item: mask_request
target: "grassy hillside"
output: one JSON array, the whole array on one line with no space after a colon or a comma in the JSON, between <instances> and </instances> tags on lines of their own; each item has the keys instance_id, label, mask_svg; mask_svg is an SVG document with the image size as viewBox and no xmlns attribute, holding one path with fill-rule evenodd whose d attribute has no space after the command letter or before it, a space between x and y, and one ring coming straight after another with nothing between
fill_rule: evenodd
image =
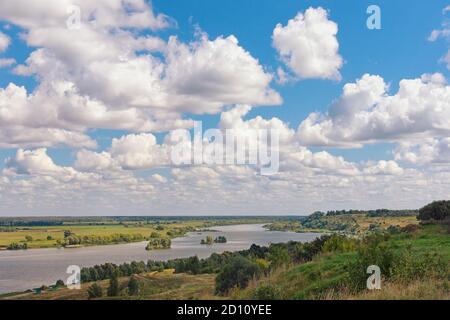
<instances>
[{"instance_id":1,"label":"grassy hillside","mask_svg":"<svg viewBox=\"0 0 450 320\"><path fill-rule=\"evenodd\" d=\"M135 276L139 283L139 294L134 296L127 295L126 287L130 277L123 277L119 278L119 284L122 289L122 295L113 298L105 296L109 285L109 280L97 281L103 291L104 297L98 299L142 299L149 300L190 299L210 299L214 298L214 282L215 276L211 274L199 275L177 274L173 274L173 270L166 270L163 272L155 272L142 274ZM66 288L50 289L39 294L31 293L27 293L11 294L0 296L0 299L37 300L84 300L88 299L88 289L93 283L83 283L81 290L70 290Z\"/></svg>"},{"instance_id":2,"label":"grassy hillside","mask_svg":"<svg viewBox=\"0 0 450 320\"><path fill-rule=\"evenodd\" d=\"M327 215L314 215L294 221L278 221L268 225L268 229L280 231L307 232L340 232L351 235L356 235L360 236L368 233L386 230L391 226L395 226L401 228L413 224L417 224L419 223L415 215L407 216L371 216L366 213L355 213L353 214Z\"/></svg>"},{"instance_id":3,"label":"grassy hillside","mask_svg":"<svg viewBox=\"0 0 450 320\"><path fill-rule=\"evenodd\" d=\"M402 257L396 265L390 266L397 269L396 273L383 278L381 290L370 291L366 289L355 290L352 285L351 275L348 270L352 263L356 263L358 259L358 253L355 249L347 252L324 252L316 257L310 262L304 264L294 265L279 269L270 275L254 281L245 290L235 289L231 294L231 298L238 299L273 298L278 299L425 299L450 299L450 276L449 272L450 252L450 236L447 231L447 227L440 225L426 225L420 230L410 233L401 233L391 236L380 244L386 252L392 252L394 256ZM434 265L437 259L447 265L447 269L440 274L435 274Z\"/></svg>"}]
</instances>

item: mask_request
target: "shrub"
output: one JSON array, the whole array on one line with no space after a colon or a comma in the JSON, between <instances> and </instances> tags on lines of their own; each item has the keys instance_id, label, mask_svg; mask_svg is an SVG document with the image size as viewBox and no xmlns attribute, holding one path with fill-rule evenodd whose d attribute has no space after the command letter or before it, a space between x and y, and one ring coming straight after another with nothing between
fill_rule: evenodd
<instances>
[{"instance_id":1,"label":"shrub","mask_svg":"<svg viewBox=\"0 0 450 320\"><path fill-rule=\"evenodd\" d=\"M94 283L89 287L87 291L88 293L89 299L99 298L103 296L103 292L101 287L96 283Z\"/></svg>"},{"instance_id":2,"label":"shrub","mask_svg":"<svg viewBox=\"0 0 450 320\"><path fill-rule=\"evenodd\" d=\"M135 296L139 294L139 283L137 279L133 276L132 276L129 281L128 284L128 292L130 296Z\"/></svg>"},{"instance_id":3,"label":"shrub","mask_svg":"<svg viewBox=\"0 0 450 320\"><path fill-rule=\"evenodd\" d=\"M64 281L60 279L56 281L55 286L58 287L64 287L65 285Z\"/></svg>"},{"instance_id":4,"label":"shrub","mask_svg":"<svg viewBox=\"0 0 450 320\"><path fill-rule=\"evenodd\" d=\"M282 245L274 244L270 246L268 254L268 260L270 261L270 265L272 269L275 269L290 262L290 256L287 248L283 247Z\"/></svg>"},{"instance_id":5,"label":"shrub","mask_svg":"<svg viewBox=\"0 0 450 320\"><path fill-rule=\"evenodd\" d=\"M347 282L350 288L354 290L359 291L365 288L368 276L367 272L367 268L372 265L380 266L381 275L386 278L390 277L391 270L392 264L393 266L394 255L392 251L383 240L383 236L378 235L374 235L367 238L358 248L356 259L346 265L347 275Z\"/></svg>"},{"instance_id":6,"label":"shrub","mask_svg":"<svg viewBox=\"0 0 450 320\"><path fill-rule=\"evenodd\" d=\"M395 260L392 269L392 279L399 281L406 282L428 278L438 278L443 279L448 276L449 268L448 263L442 256L435 252L429 252L421 256L415 255L410 247L409 247L398 255Z\"/></svg>"},{"instance_id":7,"label":"shrub","mask_svg":"<svg viewBox=\"0 0 450 320\"><path fill-rule=\"evenodd\" d=\"M355 251L357 246L357 242L356 241L345 236L341 235L334 234L327 240L325 242L322 249L323 252L344 252Z\"/></svg>"},{"instance_id":8,"label":"shrub","mask_svg":"<svg viewBox=\"0 0 450 320\"><path fill-rule=\"evenodd\" d=\"M216 277L216 294L226 294L231 289L235 287L246 288L250 280L254 278L259 273L258 267L255 263L248 259L241 256L234 256L230 262L226 264Z\"/></svg>"},{"instance_id":9,"label":"shrub","mask_svg":"<svg viewBox=\"0 0 450 320\"><path fill-rule=\"evenodd\" d=\"M116 272L114 272L110 279L109 287L108 287L107 291L107 295L110 297L118 296L120 292L119 284L118 280L118 276Z\"/></svg>"},{"instance_id":10,"label":"shrub","mask_svg":"<svg viewBox=\"0 0 450 320\"><path fill-rule=\"evenodd\" d=\"M255 289L253 293L252 298L256 300L280 300L281 298L281 293L279 289L272 285L268 284L266 285L262 285Z\"/></svg>"}]
</instances>

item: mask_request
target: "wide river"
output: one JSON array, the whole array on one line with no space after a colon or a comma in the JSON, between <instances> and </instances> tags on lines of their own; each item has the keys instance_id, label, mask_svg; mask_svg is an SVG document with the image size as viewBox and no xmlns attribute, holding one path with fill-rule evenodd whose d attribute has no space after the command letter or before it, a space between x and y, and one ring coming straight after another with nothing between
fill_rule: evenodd
<instances>
[{"instance_id":1,"label":"wide river","mask_svg":"<svg viewBox=\"0 0 450 320\"><path fill-rule=\"evenodd\" d=\"M192 232L183 237L173 239L171 249L145 251L146 242L103 246L98 246L64 249L55 248L14 251L0 251L0 293L22 291L32 288L39 287L44 284L53 284L59 279L66 280L69 275L65 273L69 265L77 265L81 267L91 266L108 262L119 264L124 262L153 260L161 261L198 255L199 258L209 257L212 253L220 253L226 251L235 251L247 249L253 244L262 245L292 241L308 242L315 239L320 234L312 233L303 233L268 231L264 229L262 224L251 224L247 225L219 226L211 228L219 232ZM200 244L200 240L209 235L216 237L223 234L227 239L227 243L209 246Z\"/></svg>"}]
</instances>

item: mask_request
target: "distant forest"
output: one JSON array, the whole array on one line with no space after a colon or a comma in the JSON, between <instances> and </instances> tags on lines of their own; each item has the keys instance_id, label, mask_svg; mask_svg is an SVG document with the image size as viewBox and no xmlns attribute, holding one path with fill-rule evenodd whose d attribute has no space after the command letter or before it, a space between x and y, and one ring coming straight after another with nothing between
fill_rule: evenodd
<instances>
[{"instance_id":1,"label":"distant forest","mask_svg":"<svg viewBox=\"0 0 450 320\"><path fill-rule=\"evenodd\" d=\"M85 216L81 217L0 217L0 227L27 227L42 226L77 225L105 225L127 223L137 223L160 224L193 221L211 221L212 225L216 225L219 222L226 224L235 220L243 221L247 220L252 223L264 223L268 221L287 220L292 220L301 219L301 216Z\"/></svg>"}]
</instances>

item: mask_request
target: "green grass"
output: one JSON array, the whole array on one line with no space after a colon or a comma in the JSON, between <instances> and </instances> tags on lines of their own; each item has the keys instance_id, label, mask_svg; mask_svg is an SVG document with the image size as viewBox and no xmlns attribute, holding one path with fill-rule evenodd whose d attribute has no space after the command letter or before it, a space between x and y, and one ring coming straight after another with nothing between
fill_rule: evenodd
<instances>
[{"instance_id":1,"label":"green grass","mask_svg":"<svg viewBox=\"0 0 450 320\"><path fill-rule=\"evenodd\" d=\"M58 240L64 241L64 230L69 230L77 236L110 236L114 234L122 234L129 235L140 234L145 238L149 237L152 232L156 232L162 237L172 238L176 236L182 236L185 232L179 230L189 227L197 229L210 227L216 225L252 223L260 223L260 220L242 219L237 219L223 221L219 220L215 221L209 221L193 220L178 222L165 222L161 225L165 230L156 230L157 224L153 223L145 224L146 223L126 222L120 224L113 221L108 221L108 224L95 225L83 224L75 224L69 223L61 226L27 227L17 227L15 232L0 232L0 249L5 248L12 243L27 243L29 249L56 247ZM30 236L34 239L31 241L26 241L25 236ZM175 235L168 235L169 232L178 231ZM52 237L52 240L47 240L48 235ZM265 222L270 221L269 217Z\"/></svg>"},{"instance_id":2,"label":"green grass","mask_svg":"<svg viewBox=\"0 0 450 320\"><path fill-rule=\"evenodd\" d=\"M360 292L353 292L349 290L346 282L347 276L345 266L356 258L356 252L349 252L345 253L325 253L316 257L310 262L303 264L291 266L276 271L272 274L259 280L252 282L249 287L243 290L233 290L232 299L251 299L256 296L258 288L269 285L278 294L277 299L391 299L395 298L404 299L418 299L431 298L450 299L450 274L443 281L432 279L415 280L407 283L385 282L381 291L373 292L366 291ZM408 234L404 233L392 236L388 241L388 246L397 252L411 248L414 256L419 257L431 252L436 252L450 263L450 235L445 227L441 225L425 225L420 231Z\"/></svg>"}]
</instances>

